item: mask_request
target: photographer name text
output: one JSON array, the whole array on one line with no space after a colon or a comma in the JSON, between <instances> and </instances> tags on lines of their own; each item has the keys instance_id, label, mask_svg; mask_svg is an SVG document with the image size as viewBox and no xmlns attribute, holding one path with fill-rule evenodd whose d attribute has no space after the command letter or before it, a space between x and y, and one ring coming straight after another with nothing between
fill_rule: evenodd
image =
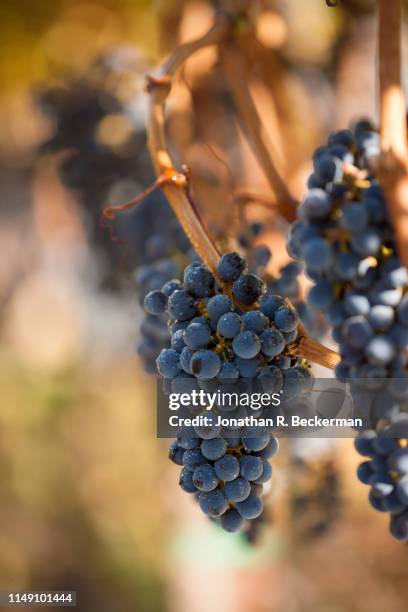
<instances>
[{"instance_id":1,"label":"photographer name text","mask_svg":"<svg viewBox=\"0 0 408 612\"><path fill-rule=\"evenodd\" d=\"M215 420L213 415L208 415L204 413L191 417L181 417L177 415L170 415L168 424L172 427L208 427L212 426L233 427L309 427L317 428L332 427L344 428L355 427L359 428L363 426L363 420L360 418L327 418L316 415L309 417L302 417L297 415L293 415L289 418L279 414L275 417L262 418L249 415L240 418L218 415Z\"/></svg>"}]
</instances>

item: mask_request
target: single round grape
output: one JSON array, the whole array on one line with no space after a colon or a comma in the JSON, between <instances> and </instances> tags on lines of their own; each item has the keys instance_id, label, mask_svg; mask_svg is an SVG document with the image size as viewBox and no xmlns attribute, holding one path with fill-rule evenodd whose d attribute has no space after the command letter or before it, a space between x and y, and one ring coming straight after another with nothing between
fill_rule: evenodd
<instances>
[{"instance_id":1,"label":"single round grape","mask_svg":"<svg viewBox=\"0 0 408 612\"><path fill-rule=\"evenodd\" d=\"M293 332L297 328L298 322L298 318L295 311L287 305L279 307L274 316L274 321L277 327L283 332L288 333Z\"/></svg>"},{"instance_id":2,"label":"single round grape","mask_svg":"<svg viewBox=\"0 0 408 612\"><path fill-rule=\"evenodd\" d=\"M172 378L177 375L180 371L179 364L179 356L178 352L173 349L163 349L157 358L156 362L158 370L161 375L166 378Z\"/></svg>"},{"instance_id":3,"label":"single round grape","mask_svg":"<svg viewBox=\"0 0 408 612\"><path fill-rule=\"evenodd\" d=\"M261 498L255 495L251 494L243 501L236 503L236 508L240 515L245 519L254 519L258 517L262 513L263 509L263 504Z\"/></svg>"},{"instance_id":4,"label":"single round grape","mask_svg":"<svg viewBox=\"0 0 408 612\"><path fill-rule=\"evenodd\" d=\"M261 334L260 339L262 348L262 352L266 355L270 357L274 357L280 354L284 350L285 346L285 340L282 334L279 330L275 329L269 329Z\"/></svg>"},{"instance_id":5,"label":"single round grape","mask_svg":"<svg viewBox=\"0 0 408 612\"><path fill-rule=\"evenodd\" d=\"M206 462L206 458L203 454L200 449L197 448L193 449L184 451L183 458L183 466L191 471L193 471L198 467Z\"/></svg>"},{"instance_id":6,"label":"single round grape","mask_svg":"<svg viewBox=\"0 0 408 612\"><path fill-rule=\"evenodd\" d=\"M200 493L199 498L199 504L201 509L203 513L211 517L219 517L227 510L228 506L228 502L226 497L224 493L218 489L208 492L204 492Z\"/></svg>"},{"instance_id":7,"label":"single round grape","mask_svg":"<svg viewBox=\"0 0 408 612\"><path fill-rule=\"evenodd\" d=\"M357 472L357 476L360 481L364 484L370 484L370 482L373 476L373 471L371 467L371 462L369 461L365 461L358 466Z\"/></svg>"},{"instance_id":8,"label":"single round grape","mask_svg":"<svg viewBox=\"0 0 408 612\"><path fill-rule=\"evenodd\" d=\"M390 306L383 305L379 304L371 307L368 315L368 320L372 327L376 330L381 331L385 331L390 328L394 321L394 309Z\"/></svg>"},{"instance_id":9,"label":"single round grape","mask_svg":"<svg viewBox=\"0 0 408 612\"><path fill-rule=\"evenodd\" d=\"M388 336L377 335L369 341L365 349L365 353L370 362L376 365L387 365L392 361L396 354L396 346Z\"/></svg>"},{"instance_id":10,"label":"single round grape","mask_svg":"<svg viewBox=\"0 0 408 612\"><path fill-rule=\"evenodd\" d=\"M264 244L260 244L262 245L258 245L252 250L251 255L252 260L255 266L259 267L263 267L267 266L267 265L270 260L272 255L270 250L268 246Z\"/></svg>"},{"instance_id":11,"label":"single round grape","mask_svg":"<svg viewBox=\"0 0 408 612\"><path fill-rule=\"evenodd\" d=\"M209 439L208 440L204 439L201 444L201 451L204 457L210 460L214 461L218 459L224 455L227 448L227 444L225 440L220 437Z\"/></svg>"},{"instance_id":12,"label":"single round grape","mask_svg":"<svg viewBox=\"0 0 408 612\"><path fill-rule=\"evenodd\" d=\"M361 433L354 441L355 447L358 453L364 456L373 457L375 456L375 450L373 446L373 441L375 440L376 436L375 432L371 430L368 430Z\"/></svg>"},{"instance_id":13,"label":"single round grape","mask_svg":"<svg viewBox=\"0 0 408 612\"><path fill-rule=\"evenodd\" d=\"M358 255L365 257L369 256L373 256L377 254L380 248L381 244L381 236L379 232L376 228L369 227L359 232L354 233L350 244L354 252Z\"/></svg>"},{"instance_id":14,"label":"single round grape","mask_svg":"<svg viewBox=\"0 0 408 612\"><path fill-rule=\"evenodd\" d=\"M253 331L258 334L262 332L266 328L268 324L268 320L266 316L260 311L256 310L252 310L245 313L242 317L242 322L243 330Z\"/></svg>"},{"instance_id":15,"label":"single round grape","mask_svg":"<svg viewBox=\"0 0 408 612\"><path fill-rule=\"evenodd\" d=\"M149 292L144 299L144 307L147 312L153 315L158 315L164 312L167 304L167 297L163 292L158 290L154 290Z\"/></svg>"},{"instance_id":16,"label":"single round grape","mask_svg":"<svg viewBox=\"0 0 408 612\"><path fill-rule=\"evenodd\" d=\"M203 348L207 346L210 340L211 336L211 332L208 326L200 323L192 322L188 326L183 333L183 340L185 344L191 349L196 349Z\"/></svg>"},{"instance_id":17,"label":"single round grape","mask_svg":"<svg viewBox=\"0 0 408 612\"><path fill-rule=\"evenodd\" d=\"M194 470L192 480L196 489L201 491L208 492L214 490L217 486L219 481L215 472L214 468L208 463L204 463L200 465Z\"/></svg>"},{"instance_id":18,"label":"single round grape","mask_svg":"<svg viewBox=\"0 0 408 612\"><path fill-rule=\"evenodd\" d=\"M182 466L183 464L183 458L185 451L185 449L180 446L177 441L173 441L169 448L169 458L174 464Z\"/></svg>"},{"instance_id":19,"label":"single round grape","mask_svg":"<svg viewBox=\"0 0 408 612\"><path fill-rule=\"evenodd\" d=\"M268 482L271 479L272 475L272 466L266 459L262 459L263 469L261 476L254 482L257 484L264 484Z\"/></svg>"},{"instance_id":20,"label":"single round grape","mask_svg":"<svg viewBox=\"0 0 408 612\"><path fill-rule=\"evenodd\" d=\"M306 243L303 253L305 261L308 271L323 272L331 267L333 260L333 252L330 245L324 240L320 238L314 238Z\"/></svg>"},{"instance_id":21,"label":"single round grape","mask_svg":"<svg viewBox=\"0 0 408 612\"><path fill-rule=\"evenodd\" d=\"M300 217L303 218L313 220L320 220L325 218L330 214L331 208L331 203L326 193L321 189L312 189L309 190L300 206L299 213Z\"/></svg>"},{"instance_id":22,"label":"single round grape","mask_svg":"<svg viewBox=\"0 0 408 612\"><path fill-rule=\"evenodd\" d=\"M352 292L351 292L346 295L344 299L343 304L344 309L349 316L355 316L362 315L367 316L370 311L370 303L367 297L364 295Z\"/></svg>"},{"instance_id":23,"label":"single round grape","mask_svg":"<svg viewBox=\"0 0 408 612\"><path fill-rule=\"evenodd\" d=\"M256 275L251 273L247 273L241 275L233 284L232 291L235 298L244 305L251 305L261 296L264 291L264 282Z\"/></svg>"},{"instance_id":24,"label":"single round grape","mask_svg":"<svg viewBox=\"0 0 408 612\"><path fill-rule=\"evenodd\" d=\"M208 380L216 377L220 371L221 365L220 359L217 354L209 350L200 350L195 352L191 359L190 364L191 371L198 379Z\"/></svg>"},{"instance_id":25,"label":"single round grape","mask_svg":"<svg viewBox=\"0 0 408 612\"><path fill-rule=\"evenodd\" d=\"M258 431L258 428L255 427L253 431L249 429L246 431L246 435L242 436L241 440L246 450L251 451L260 451L264 449L268 444L270 440L270 436L269 432Z\"/></svg>"},{"instance_id":26,"label":"single round grape","mask_svg":"<svg viewBox=\"0 0 408 612\"><path fill-rule=\"evenodd\" d=\"M200 440L195 431L193 427L184 426L180 429L177 434L177 441L180 447L186 450L189 450L197 448L200 446Z\"/></svg>"},{"instance_id":27,"label":"single round grape","mask_svg":"<svg viewBox=\"0 0 408 612\"><path fill-rule=\"evenodd\" d=\"M352 280L356 277L358 270L359 258L355 254L348 252L343 253L336 253L334 261L334 270L339 279L344 281L348 281Z\"/></svg>"},{"instance_id":28,"label":"single round grape","mask_svg":"<svg viewBox=\"0 0 408 612\"><path fill-rule=\"evenodd\" d=\"M351 347L358 349L364 348L373 336L373 330L371 326L363 316L354 316L356 317L351 317L345 321L342 327L342 333L344 338Z\"/></svg>"},{"instance_id":29,"label":"single round grape","mask_svg":"<svg viewBox=\"0 0 408 612\"><path fill-rule=\"evenodd\" d=\"M236 503L244 500L250 495L251 489L250 483L245 479L241 477L237 477L237 478L231 481L225 483L224 490L225 494L230 502Z\"/></svg>"},{"instance_id":30,"label":"single round grape","mask_svg":"<svg viewBox=\"0 0 408 612\"><path fill-rule=\"evenodd\" d=\"M261 476L263 469L263 464L261 458L256 456L250 455L246 455L241 458L239 463L240 465L240 472L241 476L247 480L251 481L255 481Z\"/></svg>"},{"instance_id":31,"label":"single round grape","mask_svg":"<svg viewBox=\"0 0 408 612\"><path fill-rule=\"evenodd\" d=\"M171 342L171 348L177 351L177 353L181 353L181 352L185 346L183 335L183 330L177 330L173 335L172 333Z\"/></svg>"},{"instance_id":32,"label":"single round grape","mask_svg":"<svg viewBox=\"0 0 408 612\"><path fill-rule=\"evenodd\" d=\"M207 440L215 438L219 436L221 432L221 426L217 422L217 416L212 412L209 411L205 413L206 420L205 424L193 427L195 432L201 439Z\"/></svg>"},{"instance_id":33,"label":"single round grape","mask_svg":"<svg viewBox=\"0 0 408 612\"><path fill-rule=\"evenodd\" d=\"M229 482L237 478L239 474L240 470L240 464L237 458L232 455L228 454L222 457L215 462L214 466L215 472L219 479L225 482Z\"/></svg>"},{"instance_id":34,"label":"single round grape","mask_svg":"<svg viewBox=\"0 0 408 612\"><path fill-rule=\"evenodd\" d=\"M257 453L259 457L267 459L272 457L278 452L279 448L279 443L278 439L271 435L270 440L267 446L263 449Z\"/></svg>"},{"instance_id":35,"label":"single round grape","mask_svg":"<svg viewBox=\"0 0 408 612\"><path fill-rule=\"evenodd\" d=\"M193 265L193 264L187 267L184 274L184 288L195 297L200 298L210 296L213 290L215 282L214 277L204 264Z\"/></svg>"},{"instance_id":36,"label":"single round grape","mask_svg":"<svg viewBox=\"0 0 408 612\"><path fill-rule=\"evenodd\" d=\"M397 540L404 541L408 541L408 510L402 514L397 516L392 516L390 524L390 530L392 534Z\"/></svg>"},{"instance_id":37,"label":"single round grape","mask_svg":"<svg viewBox=\"0 0 408 612\"><path fill-rule=\"evenodd\" d=\"M237 252L230 252L221 257L218 266L218 273L220 277L224 280L228 282L232 282L238 279L243 272L246 266L245 261Z\"/></svg>"},{"instance_id":38,"label":"single round grape","mask_svg":"<svg viewBox=\"0 0 408 612\"><path fill-rule=\"evenodd\" d=\"M179 480L179 484L180 486L185 492L190 493L196 493L197 489L194 484L193 479L193 473L189 470L185 468L183 468L180 474Z\"/></svg>"},{"instance_id":39,"label":"single round grape","mask_svg":"<svg viewBox=\"0 0 408 612\"><path fill-rule=\"evenodd\" d=\"M177 290L172 293L168 299L168 309L171 317L180 321L188 320L195 316L197 310L197 306L194 297L193 297L183 289L184 290Z\"/></svg>"},{"instance_id":40,"label":"single round grape","mask_svg":"<svg viewBox=\"0 0 408 612\"><path fill-rule=\"evenodd\" d=\"M249 331L243 331L238 334L234 339L232 345L233 350L236 355L244 359L250 359L256 356L260 352L261 346L261 341L258 335L253 332Z\"/></svg>"},{"instance_id":41,"label":"single round grape","mask_svg":"<svg viewBox=\"0 0 408 612\"><path fill-rule=\"evenodd\" d=\"M243 518L235 509L231 508L222 515L220 519L220 523L223 529L231 533L237 532L241 529L243 522Z\"/></svg>"},{"instance_id":42,"label":"single round grape","mask_svg":"<svg viewBox=\"0 0 408 612\"><path fill-rule=\"evenodd\" d=\"M242 322L241 318L238 314L233 312L229 312L221 316L218 321L217 326L217 333L225 338L230 339L234 338L240 331Z\"/></svg>"}]
</instances>

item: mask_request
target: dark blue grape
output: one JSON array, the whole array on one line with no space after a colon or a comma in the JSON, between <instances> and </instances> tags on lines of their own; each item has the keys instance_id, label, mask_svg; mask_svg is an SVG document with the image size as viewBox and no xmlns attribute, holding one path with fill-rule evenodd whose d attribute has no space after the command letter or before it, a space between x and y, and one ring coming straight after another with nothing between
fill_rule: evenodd
<instances>
[{"instance_id":1,"label":"dark blue grape","mask_svg":"<svg viewBox=\"0 0 408 612\"><path fill-rule=\"evenodd\" d=\"M186 268L184 275L184 288L195 297L200 298L210 296L214 288L215 280L210 271L202 264L194 265L192 264Z\"/></svg>"},{"instance_id":2,"label":"dark blue grape","mask_svg":"<svg viewBox=\"0 0 408 612\"><path fill-rule=\"evenodd\" d=\"M195 299L183 289L174 291L170 296L168 300L168 309L171 317L180 321L185 321L190 319L196 315L197 311L197 307Z\"/></svg>"},{"instance_id":3,"label":"dark blue grape","mask_svg":"<svg viewBox=\"0 0 408 612\"><path fill-rule=\"evenodd\" d=\"M191 322L188 326L183 333L183 340L185 344L191 349L197 349L202 348L207 346L210 340L211 336L211 332L208 326L200 323L195 322Z\"/></svg>"},{"instance_id":4,"label":"dark blue grape","mask_svg":"<svg viewBox=\"0 0 408 612\"><path fill-rule=\"evenodd\" d=\"M246 274L242 274L233 284L232 291L235 298L244 305L252 305L261 296L264 291L264 285L262 280L257 275L250 273Z\"/></svg>"},{"instance_id":5,"label":"dark blue grape","mask_svg":"<svg viewBox=\"0 0 408 612\"><path fill-rule=\"evenodd\" d=\"M169 452L169 457L171 461L177 465L183 466L183 456L185 452L185 449L180 446L179 445L177 441L175 441L170 445Z\"/></svg>"},{"instance_id":6,"label":"dark blue grape","mask_svg":"<svg viewBox=\"0 0 408 612\"><path fill-rule=\"evenodd\" d=\"M233 455L227 454L222 457L215 462L214 467L216 473L219 479L225 482L233 481L237 478L240 472L240 464L238 460Z\"/></svg>"},{"instance_id":7,"label":"dark blue grape","mask_svg":"<svg viewBox=\"0 0 408 612\"><path fill-rule=\"evenodd\" d=\"M256 456L246 455L241 458L240 463L240 472L241 476L247 480L251 481L255 481L261 476L263 469L263 464L261 458Z\"/></svg>"},{"instance_id":8,"label":"dark blue grape","mask_svg":"<svg viewBox=\"0 0 408 612\"><path fill-rule=\"evenodd\" d=\"M210 460L214 461L222 457L225 453L227 449L227 445L226 441L222 438L216 437L218 438L207 439L209 440L204 439L201 444L201 451L204 457Z\"/></svg>"},{"instance_id":9,"label":"dark blue grape","mask_svg":"<svg viewBox=\"0 0 408 612\"><path fill-rule=\"evenodd\" d=\"M289 333L295 331L297 328L298 322L298 318L295 311L287 305L279 307L274 316L274 321L276 325L282 332Z\"/></svg>"},{"instance_id":10,"label":"dark blue grape","mask_svg":"<svg viewBox=\"0 0 408 612\"><path fill-rule=\"evenodd\" d=\"M195 487L199 490L204 492L208 492L214 490L217 486L219 481L215 471L213 467L208 463L203 463L196 468L193 473L192 480Z\"/></svg>"},{"instance_id":11,"label":"dark blue grape","mask_svg":"<svg viewBox=\"0 0 408 612\"><path fill-rule=\"evenodd\" d=\"M193 473L189 470L185 468L183 468L180 474L179 483L180 486L185 492L190 493L197 493L197 489L194 484L193 481Z\"/></svg>"},{"instance_id":12,"label":"dark blue grape","mask_svg":"<svg viewBox=\"0 0 408 612\"><path fill-rule=\"evenodd\" d=\"M166 378L172 378L177 375L180 371L179 364L179 354L173 349L165 349L161 351L161 352L156 361L158 370L161 375Z\"/></svg>"},{"instance_id":13,"label":"dark blue grape","mask_svg":"<svg viewBox=\"0 0 408 612\"><path fill-rule=\"evenodd\" d=\"M250 495L251 489L250 483L245 479L241 477L238 477L235 479L225 483L224 490L225 494L230 502L234 503L243 501Z\"/></svg>"},{"instance_id":14,"label":"dark blue grape","mask_svg":"<svg viewBox=\"0 0 408 612\"><path fill-rule=\"evenodd\" d=\"M217 326L217 333L221 335L225 338L231 339L235 337L239 332L241 328L242 323L241 318L238 314L233 312L229 312L221 316L218 321Z\"/></svg>"},{"instance_id":15,"label":"dark blue grape","mask_svg":"<svg viewBox=\"0 0 408 612\"><path fill-rule=\"evenodd\" d=\"M268 320L266 316L261 312L257 310L252 310L245 313L242 317L242 325L244 330L252 331L259 334L266 328L268 324Z\"/></svg>"},{"instance_id":16,"label":"dark blue grape","mask_svg":"<svg viewBox=\"0 0 408 612\"><path fill-rule=\"evenodd\" d=\"M201 350L196 352L195 352L190 362L191 371L198 379L208 380L216 377L220 371L221 363L217 354L209 350Z\"/></svg>"},{"instance_id":17,"label":"dark blue grape","mask_svg":"<svg viewBox=\"0 0 408 612\"><path fill-rule=\"evenodd\" d=\"M226 497L222 491L218 489L208 492L204 492L200 493L199 498L199 504L202 511L207 515L211 517L219 517L227 510L228 506L228 502Z\"/></svg>"},{"instance_id":18,"label":"dark blue grape","mask_svg":"<svg viewBox=\"0 0 408 612\"><path fill-rule=\"evenodd\" d=\"M250 494L245 500L241 502L237 502L236 506L237 510L241 516L245 519L254 519L258 517L262 512L263 508L263 504L261 499L258 496Z\"/></svg>"},{"instance_id":19,"label":"dark blue grape","mask_svg":"<svg viewBox=\"0 0 408 612\"><path fill-rule=\"evenodd\" d=\"M206 462L206 458L202 453L200 449L197 448L193 449L184 451L183 460L183 466L191 471L193 471L198 467Z\"/></svg>"},{"instance_id":20,"label":"dark blue grape","mask_svg":"<svg viewBox=\"0 0 408 612\"><path fill-rule=\"evenodd\" d=\"M218 267L218 272L220 277L224 280L230 282L237 280L246 268L245 260L236 252L231 252L233 253L228 253L221 258Z\"/></svg>"},{"instance_id":21,"label":"dark blue grape","mask_svg":"<svg viewBox=\"0 0 408 612\"><path fill-rule=\"evenodd\" d=\"M231 508L222 515L220 519L220 523L223 529L231 533L239 531L242 527L243 521L242 517L235 509Z\"/></svg>"}]
</instances>

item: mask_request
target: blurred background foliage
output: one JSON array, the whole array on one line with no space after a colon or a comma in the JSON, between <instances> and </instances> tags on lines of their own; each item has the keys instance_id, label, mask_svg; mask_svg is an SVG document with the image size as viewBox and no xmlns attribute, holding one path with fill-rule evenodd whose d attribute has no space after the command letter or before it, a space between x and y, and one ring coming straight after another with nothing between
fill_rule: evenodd
<instances>
[{"instance_id":1,"label":"blurred background foliage","mask_svg":"<svg viewBox=\"0 0 408 612\"><path fill-rule=\"evenodd\" d=\"M294 472L284 448L278 461L268 505L267 521L254 548L242 536L227 536L205 521L177 486L177 468L168 464L166 442L155 439L155 385L133 352L141 315L132 275L133 259L123 272L120 254L100 238L96 225L102 206L133 196L149 183L150 169L144 147L142 75L178 42L201 34L210 22L213 4L199 0L89 0L4 0L0 6L0 267L0 589L77 589L79 610L165 611L169 610L271 612L404 612L408 605L407 549L388 538L385 518L368 508L364 488L354 480L356 458L350 439L330 444L310 471ZM263 0L256 23L258 62L254 63L253 90L266 127L285 164L285 176L294 193L302 194L311 150L333 126L343 126L360 113L375 116L374 39L373 0L343 1L340 9L328 9L324 1ZM179 159L189 163L205 216L216 228L229 222L231 189L267 192L269 188L232 117L233 108L211 50L190 60L172 92L169 131ZM109 147L132 165L137 147L138 171L124 184L122 176L107 177L103 166L92 171L95 153L77 156L87 182L87 199L62 184L58 171L59 155L43 146L54 136L58 122L43 112L37 100L55 86L78 93L87 82L117 96L131 111L136 136L130 148L122 147L123 124L117 118L95 129ZM314 487L328 461L334 462L340 477L341 500L328 496L328 504L339 504L339 520L316 538L304 534L309 517L303 505L292 515L289 500L295 489L300 500L307 487ZM248 209L249 218L265 220L273 253L272 272L285 260L282 223L256 203ZM102 57L124 57L132 58L118 81L97 67ZM135 224L128 226L136 260L142 256L143 236ZM79 143L86 127L73 112L71 135ZM78 108L93 117L95 106L79 96Z\"/></svg>"}]
</instances>

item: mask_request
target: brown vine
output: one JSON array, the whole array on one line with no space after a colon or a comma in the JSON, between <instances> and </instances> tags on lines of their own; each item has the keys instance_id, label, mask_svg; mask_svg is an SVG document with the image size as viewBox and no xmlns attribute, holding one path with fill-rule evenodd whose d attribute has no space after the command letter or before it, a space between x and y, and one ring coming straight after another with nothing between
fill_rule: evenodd
<instances>
[{"instance_id":1,"label":"brown vine","mask_svg":"<svg viewBox=\"0 0 408 612\"><path fill-rule=\"evenodd\" d=\"M406 129L406 104L401 81L402 13L402 0L380 0L378 14L379 79L380 99L380 122L381 144L380 178L386 197L391 219L394 229L400 257L404 265L408 268L408 163Z\"/></svg>"}]
</instances>

